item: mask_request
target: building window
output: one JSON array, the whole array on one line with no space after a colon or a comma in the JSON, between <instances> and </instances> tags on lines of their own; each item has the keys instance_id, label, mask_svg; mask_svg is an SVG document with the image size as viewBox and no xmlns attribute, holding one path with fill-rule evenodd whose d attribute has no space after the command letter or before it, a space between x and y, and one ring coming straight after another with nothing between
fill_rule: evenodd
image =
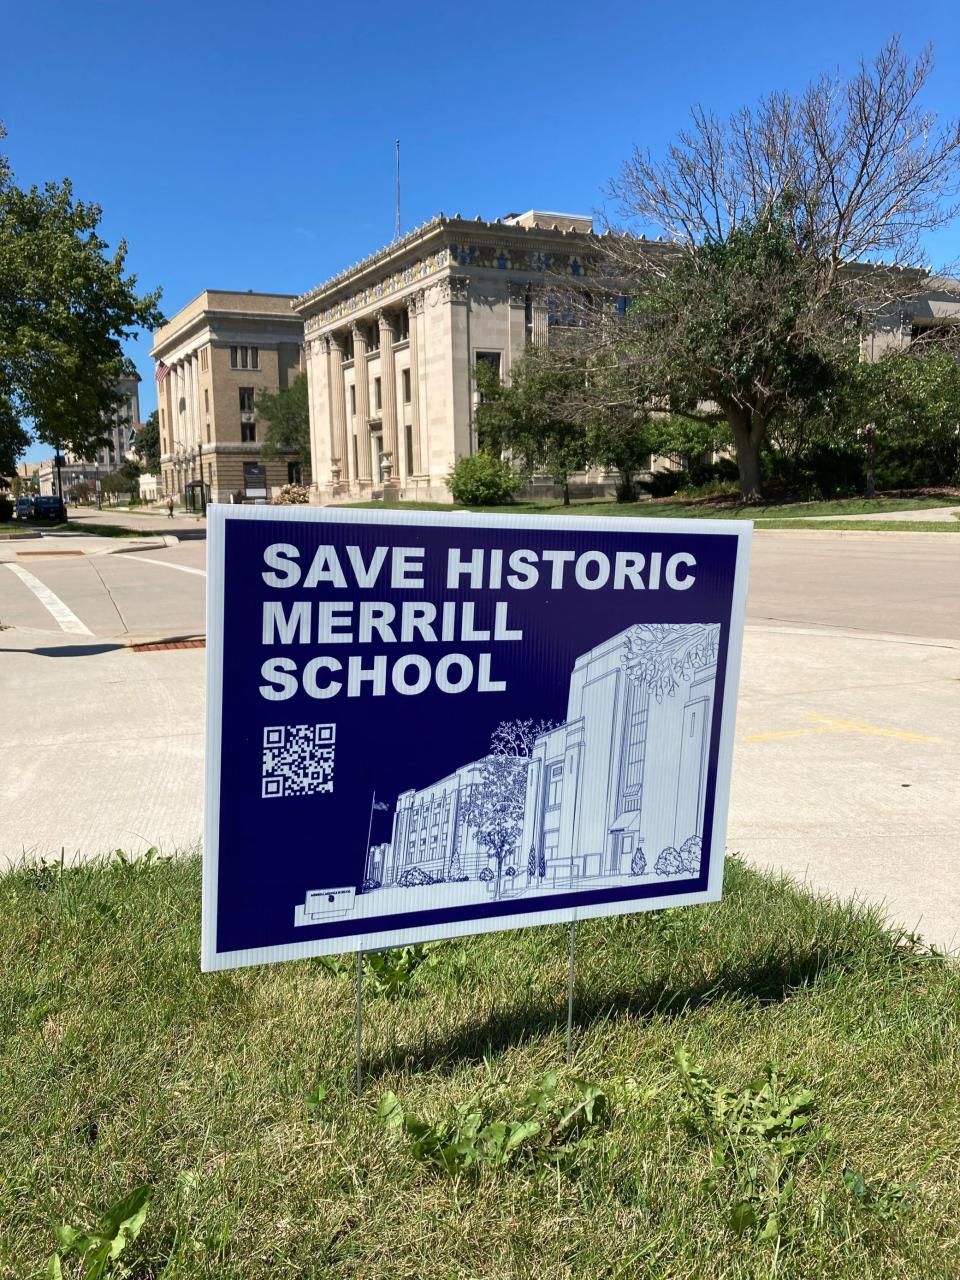
<instances>
[{"instance_id":1,"label":"building window","mask_svg":"<svg viewBox=\"0 0 960 1280\"><path fill-rule=\"evenodd\" d=\"M231 368L238 368L238 346L230 346L230 360Z\"/></svg>"},{"instance_id":2,"label":"building window","mask_svg":"<svg viewBox=\"0 0 960 1280\"><path fill-rule=\"evenodd\" d=\"M259 369L259 354L258 347L254 346L250 348L250 367L253 369Z\"/></svg>"},{"instance_id":3,"label":"building window","mask_svg":"<svg viewBox=\"0 0 960 1280\"><path fill-rule=\"evenodd\" d=\"M351 384L349 389L350 391L350 411L352 416L356 415L356 384Z\"/></svg>"},{"instance_id":4,"label":"building window","mask_svg":"<svg viewBox=\"0 0 960 1280\"><path fill-rule=\"evenodd\" d=\"M256 443L256 424L252 421L245 421L241 423L241 442L246 443Z\"/></svg>"},{"instance_id":5,"label":"building window","mask_svg":"<svg viewBox=\"0 0 960 1280\"><path fill-rule=\"evenodd\" d=\"M208 347L203 347L200 352L200 367L202 371L206 371L208 368Z\"/></svg>"},{"instance_id":6,"label":"building window","mask_svg":"<svg viewBox=\"0 0 960 1280\"><path fill-rule=\"evenodd\" d=\"M354 338L352 330L346 334L343 347L343 362L354 360Z\"/></svg>"},{"instance_id":7,"label":"building window","mask_svg":"<svg viewBox=\"0 0 960 1280\"><path fill-rule=\"evenodd\" d=\"M561 802L563 774L563 761L549 765L548 771L546 806L547 810L559 808Z\"/></svg>"},{"instance_id":8,"label":"building window","mask_svg":"<svg viewBox=\"0 0 960 1280\"><path fill-rule=\"evenodd\" d=\"M374 352L380 350L380 332L379 323L375 322L369 327L368 334L368 352Z\"/></svg>"},{"instance_id":9,"label":"building window","mask_svg":"<svg viewBox=\"0 0 960 1280\"><path fill-rule=\"evenodd\" d=\"M382 407L381 377L374 377L374 406L375 410L380 411Z\"/></svg>"},{"instance_id":10,"label":"building window","mask_svg":"<svg viewBox=\"0 0 960 1280\"><path fill-rule=\"evenodd\" d=\"M412 425L408 423L405 427L406 463L406 476L410 477L413 473L413 438Z\"/></svg>"},{"instance_id":11,"label":"building window","mask_svg":"<svg viewBox=\"0 0 960 1280\"><path fill-rule=\"evenodd\" d=\"M409 323L409 311L405 308L399 312L397 319L397 341L404 341L409 339L410 326Z\"/></svg>"},{"instance_id":12,"label":"building window","mask_svg":"<svg viewBox=\"0 0 960 1280\"><path fill-rule=\"evenodd\" d=\"M648 710L648 693L637 684L631 684L628 702L623 750L622 781L622 790L624 798L624 807L632 810L639 809L643 782Z\"/></svg>"},{"instance_id":13,"label":"building window","mask_svg":"<svg viewBox=\"0 0 960 1280\"><path fill-rule=\"evenodd\" d=\"M254 411L254 388L242 387L239 390L240 411L251 413Z\"/></svg>"},{"instance_id":14,"label":"building window","mask_svg":"<svg viewBox=\"0 0 960 1280\"><path fill-rule=\"evenodd\" d=\"M204 398L205 412L209 414L209 389L205 388L204 391Z\"/></svg>"},{"instance_id":15,"label":"building window","mask_svg":"<svg viewBox=\"0 0 960 1280\"><path fill-rule=\"evenodd\" d=\"M475 365L478 370L482 366L491 370L495 376L498 383L501 379L501 352L477 351L475 354ZM480 402L482 403L485 398L482 392L480 394Z\"/></svg>"},{"instance_id":16,"label":"building window","mask_svg":"<svg viewBox=\"0 0 960 1280\"><path fill-rule=\"evenodd\" d=\"M404 404L409 404L412 398L411 391L411 372L409 368L404 368L401 373L402 383L402 395Z\"/></svg>"},{"instance_id":17,"label":"building window","mask_svg":"<svg viewBox=\"0 0 960 1280\"><path fill-rule=\"evenodd\" d=\"M353 477L355 478L359 475L358 466L358 442L355 434L352 438L353 466Z\"/></svg>"},{"instance_id":18,"label":"building window","mask_svg":"<svg viewBox=\"0 0 960 1280\"><path fill-rule=\"evenodd\" d=\"M244 346L240 348L241 369L248 369L248 348Z\"/></svg>"},{"instance_id":19,"label":"building window","mask_svg":"<svg viewBox=\"0 0 960 1280\"><path fill-rule=\"evenodd\" d=\"M294 484L298 485L302 484L302 469L300 463L290 462L287 467L288 477L288 484Z\"/></svg>"}]
</instances>

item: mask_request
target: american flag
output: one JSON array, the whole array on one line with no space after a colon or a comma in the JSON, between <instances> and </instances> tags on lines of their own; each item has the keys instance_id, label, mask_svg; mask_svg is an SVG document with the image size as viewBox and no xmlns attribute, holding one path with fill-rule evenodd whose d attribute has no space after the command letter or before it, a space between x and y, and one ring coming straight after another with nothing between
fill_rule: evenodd
<instances>
[{"instance_id":1,"label":"american flag","mask_svg":"<svg viewBox=\"0 0 960 1280\"><path fill-rule=\"evenodd\" d=\"M158 385L163 382L164 378L170 373L170 368L162 361L157 362L155 377Z\"/></svg>"}]
</instances>

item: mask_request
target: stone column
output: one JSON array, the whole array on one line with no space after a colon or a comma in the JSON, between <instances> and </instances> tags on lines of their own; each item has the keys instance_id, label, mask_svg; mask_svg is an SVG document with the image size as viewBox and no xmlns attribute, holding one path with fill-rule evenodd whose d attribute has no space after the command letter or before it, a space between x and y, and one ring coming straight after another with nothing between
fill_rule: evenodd
<instances>
[{"instance_id":1,"label":"stone column","mask_svg":"<svg viewBox=\"0 0 960 1280\"><path fill-rule=\"evenodd\" d=\"M344 341L340 335L335 333L328 336L326 343L328 402L328 413L331 425L333 457L339 459L339 482L337 487L356 480L353 470L353 458L346 410L343 368Z\"/></svg>"},{"instance_id":2,"label":"stone column","mask_svg":"<svg viewBox=\"0 0 960 1280\"><path fill-rule=\"evenodd\" d=\"M545 348L548 344L549 316L545 289L538 287L531 287L532 297L532 328L531 341L533 346Z\"/></svg>"},{"instance_id":3,"label":"stone column","mask_svg":"<svg viewBox=\"0 0 960 1280\"><path fill-rule=\"evenodd\" d=\"M384 488L397 489L400 485L400 456L398 446L396 375L394 348L394 331L390 318L383 310L377 316L380 333L381 412L384 446L384 452L387 456L390 469L390 480L385 482Z\"/></svg>"},{"instance_id":4,"label":"stone column","mask_svg":"<svg viewBox=\"0 0 960 1280\"><path fill-rule=\"evenodd\" d=\"M407 303L409 314L409 350L410 368L412 457L408 462L411 474L419 477L422 473L422 455L420 433L420 382L419 359L419 325L418 320L423 304L422 290L408 296Z\"/></svg>"},{"instance_id":5,"label":"stone column","mask_svg":"<svg viewBox=\"0 0 960 1280\"><path fill-rule=\"evenodd\" d=\"M356 390L356 425L358 461L358 479L361 483L372 484L369 420L370 420L369 383L366 358L367 350L366 331L356 322L352 327L354 346L354 374Z\"/></svg>"}]
</instances>

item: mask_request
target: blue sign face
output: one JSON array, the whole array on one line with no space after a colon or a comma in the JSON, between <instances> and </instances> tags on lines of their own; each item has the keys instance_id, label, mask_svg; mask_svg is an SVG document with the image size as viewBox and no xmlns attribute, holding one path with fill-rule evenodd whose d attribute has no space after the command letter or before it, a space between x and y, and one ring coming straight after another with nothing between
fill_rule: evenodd
<instances>
[{"instance_id":1,"label":"blue sign face","mask_svg":"<svg viewBox=\"0 0 960 1280\"><path fill-rule=\"evenodd\" d=\"M717 899L719 895L751 526L744 522L493 516L343 509L210 506L208 516L208 637L203 938L203 967L213 969Z\"/></svg>"}]
</instances>

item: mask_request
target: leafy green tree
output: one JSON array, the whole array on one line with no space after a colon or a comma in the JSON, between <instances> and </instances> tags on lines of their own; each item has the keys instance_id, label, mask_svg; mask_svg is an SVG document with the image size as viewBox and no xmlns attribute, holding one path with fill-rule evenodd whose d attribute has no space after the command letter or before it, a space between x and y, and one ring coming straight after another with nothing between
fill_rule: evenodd
<instances>
[{"instance_id":1,"label":"leafy green tree","mask_svg":"<svg viewBox=\"0 0 960 1280\"><path fill-rule=\"evenodd\" d=\"M953 484L960 478L960 364L950 351L922 347L893 352L874 363L859 363L848 370L848 383L839 404L840 431L860 444L864 458L864 495L874 497L878 465L899 470L899 487L928 483Z\"/></svg>"},{"instance_id":2,"label":"leafy green tree","mask_svg":"<svg viewBox=\"0 0 960 1280\"><path fill-rule=\"evenodd\" d=\"M263 458L270 458L282 453L305 468L310 464L310 446L308 384L306 376L300 373L287 387L274 392L262 390L257 395L255 405L258 417L267 424L262 451Z\"/></svg>"},{"instance_id":3,"label":"leafy green tree","mask_svg":"<svg viewBox=\"0 0 960 1280\"><path fill-rule=\"evenodd\" d=\"M161 454L160 447L159 416L157 410L153 410L149 415L146 422L137 430L134 443L138 455L142 463L143 471L149 474L159 475L161 466L160 458Z\"/></svg>"},{"instance_id":4,"label":"leafy green tree","mask_svg":"<svg viewBox=\"0 0 960 1280\"><path fill-rule=\"evenodd\" d=\"M757 223L743 222L723 240L706 242L678 255L660 275L649 273L639 280L625 335L644 382L659 392L660 407L713 427L725 421L734 439L743 500L756 501L761 495L760 451L772 422L780 415L812 412L832 386L838 354L855 340L837 293L820 294L806 258L798 254L788 225L773 213Z\"/></svg>"},{"instance_id":5,"label":"leafy green tree","mask_svg":"<svg viewBox=\"0 0 960 1280\"><path fill-rule=\"evenodd\" d=\"M0 158L0 455L21 450L28 422L39 439L59 449L67 448L88 457L104 439L104 416L118 407L117 379L134 371L121 346L141 328L154 329L163 321L158 307L159 291L138 295L135 276L125 274L126 243L121 241L114 252L98 234L101 207L75 199L69 180L23 190L14 183L6 158Z\"/></svg>"},{"instance_id":6,"label":"leafy green tree","mask_svg":"<svg viewBox=\"0 0 960 1280\"><path fill-rule=\"evenodd\" d=\"M583 365L547 349L529 346L511 368L509 383L500 384L495 372L486 370L481 362L477 370L477 384L481 399L476 415L481 448L490 451L508 450L528 474L545 470L563 491L564 505L569 504L569 474L586 466L588 454L587 432L584 418L575 409L582 399Z\"/></svg>"}]
</instances>

